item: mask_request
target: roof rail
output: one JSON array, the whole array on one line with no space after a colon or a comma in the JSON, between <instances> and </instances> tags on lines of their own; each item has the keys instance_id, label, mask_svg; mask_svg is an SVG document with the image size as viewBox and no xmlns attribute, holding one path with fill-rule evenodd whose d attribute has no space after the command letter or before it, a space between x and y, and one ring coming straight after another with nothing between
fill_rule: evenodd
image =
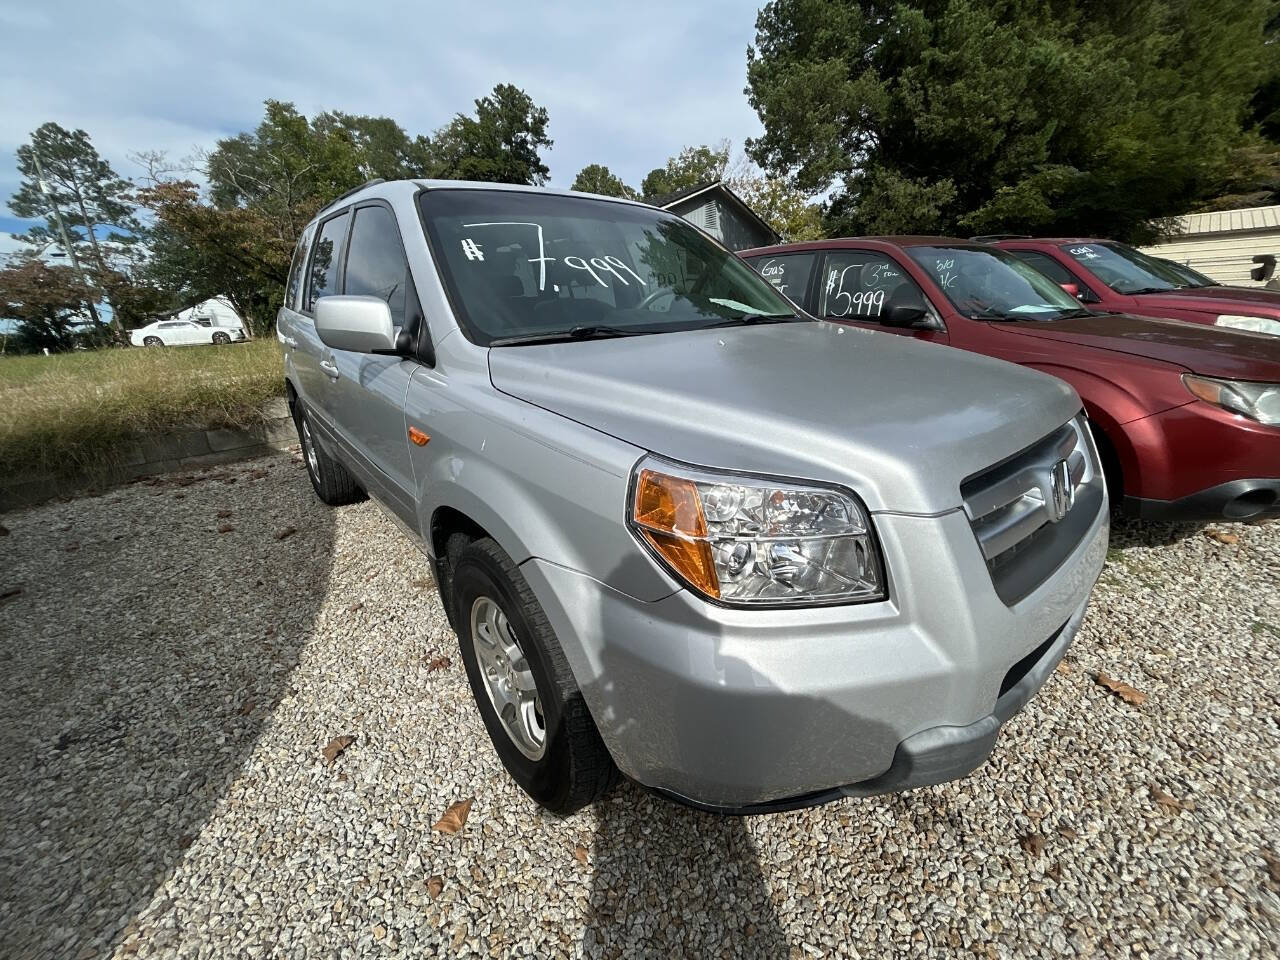
<instances>
[{"instance_id":1,"label":"roof rail","mask_svg":"<svg viewBox=\"0 0 1280 960\"><path fill-rule=\"evenodd\" d=\"M324 211L368 187L386 182L384 178L373 178L355 187L348 190L321 208L320 213Z\"/></svg>"},{"instance_id":2,"label":"roof rail","mask_svg":"<svg viewBox=\"0 0 1280 960\"><path fill-rule=\"evenodd\" d=\"M972 242L983 243L991 243L1003 240L1024 239L1031 239L1031 235L1015 234L992 234L990 235L981 235L969 237Z\"/></svg>"}]
</instances>

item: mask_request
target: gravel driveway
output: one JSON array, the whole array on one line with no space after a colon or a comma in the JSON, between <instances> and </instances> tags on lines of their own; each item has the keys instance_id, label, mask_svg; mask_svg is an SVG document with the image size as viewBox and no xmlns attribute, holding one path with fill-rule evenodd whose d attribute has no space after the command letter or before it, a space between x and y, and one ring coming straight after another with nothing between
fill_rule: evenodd
<instances>
[{"instance_id":1,"label":"gravel driveway","mask_svg":"<svg viewBox=\"0 0 1280 960\"><path fill-rule=\"evenodd\" d=\"M732 820L691 812L626 784L593 809L565 821L542 814L505 777L481 727L424 559L370 503L332 512L315 502L299 463L280 457L1 516L0 558L0 603L0 956L18 958L305 956L761 957L954 955L1275 956L1280 937L1280 852L1280 526L1122 526L1087 622L1065 664L1003 736L993 759L968 780L898 796L841 802L796 813ZM458 834L432 829L449 804L475 798ZM1100 671L1148 697L1134 705L1095 681ZM330 765L321 751L342 734L356 738Z\"/></svg>"}]
</instances>

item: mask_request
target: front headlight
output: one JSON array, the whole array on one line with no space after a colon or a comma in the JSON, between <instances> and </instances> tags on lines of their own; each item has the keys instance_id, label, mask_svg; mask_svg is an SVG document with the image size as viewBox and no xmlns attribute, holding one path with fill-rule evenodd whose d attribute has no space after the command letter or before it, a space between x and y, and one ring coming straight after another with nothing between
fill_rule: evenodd
<instances>
[{"instance_id":1,"label":"front headlight","mask_svg":"<svg viewBox=\"0 0 1280 960\"><path fill-rule=\"evenodd\" d=\"M1198 398L1267 425L1280 425L1280 384L1221 380L1186 374L1181 378L1189 391Z\"/></svg>"},{"instance_id":2,"label":"front headlight","mask_svg":"<svg viewBox=\"0 0 1280 960\"><path fill-rule=\"evenodd\" d=\"M833 488L703 472L648 458L636 466L627 520L639 537L677 577L708 598L734 605L778 605L856 603L883 600L885 592L881 560L865 510L855 496Z\"/></svg>"},{"instance_id":3,"label":"front headlight","mask_svg":"<svg viewBox=\"0 0 1280 960\"><path fill-rule=\"evenodd\" d=\"M1214 325L1231 328L1276 335L1280 335L1280 320L1263 317L1225 314L1217 316Z\"/></svg>"}]
</instances>

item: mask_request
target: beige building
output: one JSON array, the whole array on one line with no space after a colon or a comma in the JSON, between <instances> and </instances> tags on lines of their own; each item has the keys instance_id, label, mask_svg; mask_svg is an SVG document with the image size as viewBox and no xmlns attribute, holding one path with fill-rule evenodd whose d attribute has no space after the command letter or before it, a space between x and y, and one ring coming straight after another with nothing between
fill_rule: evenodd
<instances>
[{"instance_id":1,"label":"beige building","mask_svg":"<svg viewBox=\"0 0 1280 960\"><path fill-rule=\"evenodd\" d=\"M1221 283L1248 286L1263 286L1260 282L1251 279L1250 272L1256 265L1253 256L1268 254L1280 257L1280 205L1258 207L1193 214L1176 218L1177 227L1173 235L1162 243L1141 248L1147 253L1185 264Z\"/></svg>"}]
</instances>

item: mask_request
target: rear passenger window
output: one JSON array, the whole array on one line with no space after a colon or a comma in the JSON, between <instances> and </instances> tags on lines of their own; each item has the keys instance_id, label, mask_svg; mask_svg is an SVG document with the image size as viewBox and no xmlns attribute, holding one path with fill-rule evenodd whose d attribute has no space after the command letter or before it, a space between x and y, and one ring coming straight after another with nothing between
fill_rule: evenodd
<instances>
[{"instance_id":1,"label":"rear passenger window","mask_svg":"<svg viewBox=\"0 0 1280 960\"><path fill-rule=\"evenodd\" d=\"M749 262L775 289L804 306L804 298L817 255L816 253L801 253L781 256L768 256L752 258Z\"/></svg>"},{"instance_id":2,"label":"rear passenger window","mask_svg":"<svg viewBox=\"0 0 1280 960\"><path fill-rule=\"evenodd\" d=\"M910 297L923 300L923 293L901 266L884 254L866 251L839 250L828 252L820 297L820 316L876 320L895 299Z\"/></svg>"},{"instance_id":3,"label":"rear passenger window","mask_svg":"<svg viewBox=\"0 0 1280 960\"><path fill-rule=\"evenodd\" d=\"M297 297L300 280L306 260L310 230L306 230L299 239L294 252L289 273L284 304L288 308L295 311L298 307Z\"/></svg>"},{"instance_id":4,"label":"rear passenger window","mask_svg":"<svg viewBox=\"0 0 1280 960\"><path fill-rule=\"evenodd\" d=\"M321 226L312 255L305 309L312 312L316 298L337 293L338 270L341 259L341 247L350 214L345 212L324 222Z\"/></svg>"},{"instance_id":5,"label":"rear passenger window","mask_svg":"<svg viewBox=\"0 0 1280 960\"><path fill-rule=\"evenodd\" d=\"M395 327L405 326L406 296L409 280L408 267L394 216L386 207L369 206L357 209L349 243L343 291L349 295L374 296L388 303Z\"/></svg>"}]
</instances>

